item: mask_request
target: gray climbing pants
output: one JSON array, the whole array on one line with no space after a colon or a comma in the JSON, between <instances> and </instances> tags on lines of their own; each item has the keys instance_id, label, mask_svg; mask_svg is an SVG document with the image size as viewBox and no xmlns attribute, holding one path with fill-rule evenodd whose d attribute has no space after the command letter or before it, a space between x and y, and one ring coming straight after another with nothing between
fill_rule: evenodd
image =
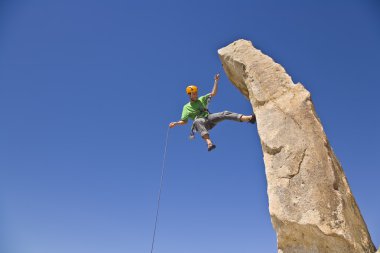
<instances>
[{"instance_id":1,"label":"gray climbing pants","mask_svg":"<svg viewBox=\"0 0 380 253\"><path fill-rule=\"evenodd\" d=\"M227 111L222 111L224 112L213 113L209 114L207 118L198 118L194 120L194 126L196 131L199 132L202 137L207 134L208 134L208 130L212 129L216 124L224 120L231 120L241 122L241 118L244 114L239 114Z\"/></svg>"}]
</instances>

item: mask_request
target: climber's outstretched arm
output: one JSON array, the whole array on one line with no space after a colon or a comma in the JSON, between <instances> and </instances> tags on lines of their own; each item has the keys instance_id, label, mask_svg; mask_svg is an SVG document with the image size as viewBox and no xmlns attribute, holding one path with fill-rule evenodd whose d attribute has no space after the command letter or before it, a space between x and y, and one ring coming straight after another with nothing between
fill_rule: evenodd
<instances>
[{"instance_id":1,"label":"climber's outstretched arm","mask_svg":"<svg viewBox=\"0 0 380 253\"><path fill-rule=\"evenodd\" d=\"M178 125L184 125L188 122L186 121L181 120L176 122L171 122L169 125L170 128L172 128Z\"/></svg>"},{"instance_id":2,"label":"climber's outstretched arm","mask_svg":"<svg viewBox=\"0 0 380 253\"><path fill-rule=\"evenodd\" d=\"M211 97L214 97L216 95L218 88L219 73L215 75L214 80L214 84L213 89L211 93Z\"/></svg>"}]
</instances>

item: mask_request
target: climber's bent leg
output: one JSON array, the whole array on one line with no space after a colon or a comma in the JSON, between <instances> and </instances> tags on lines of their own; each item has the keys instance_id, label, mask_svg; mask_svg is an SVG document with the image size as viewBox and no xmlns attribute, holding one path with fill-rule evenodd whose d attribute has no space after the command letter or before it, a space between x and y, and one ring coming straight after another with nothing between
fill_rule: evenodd
<instances>
[{"instance_id":1,"label":"climber's bent leg","mask_svg":"<svg viewBox=\"0 0 380 253\"><path fill-rule=\"evenodd\" d=\"M208 135L208 132L206 128L206 119L204 118L197 118L199 119L195 119L193 124L194 124L196 131L199 132L202 137L202 139L204 135Z\"/></svg>"},{"instance_id":2,"label":"climber's bent leg","mask_svg":"<svg viewBox=\"0 0 380 253\"><path fill-rule=\"evenodd\" d=\"M196 129L200 134L207 144L208 150L209 151L213 150L216 147L212 142L209 136L209 134L207 130L210 129L208 120L204 118L199 118L195 120L194 121L194 125Z\"/></svg>"}]
</instances>

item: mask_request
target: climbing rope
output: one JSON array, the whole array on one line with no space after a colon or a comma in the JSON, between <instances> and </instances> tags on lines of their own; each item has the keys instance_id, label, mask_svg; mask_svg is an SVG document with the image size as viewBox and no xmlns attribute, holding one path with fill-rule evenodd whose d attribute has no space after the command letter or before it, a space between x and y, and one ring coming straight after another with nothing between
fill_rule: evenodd
<instances>
[{"instance_id":1,"label":"climbing rope","mask_svg":"<svg viewBox=\"0 0 380 253\"><path fill-rule=\"evenodd\" d=\"M155 221L153 236L152 240L151 251L149 252L153 253L154 247L155 238L157 226L158 219L159 213L160 203L162 188L164 175L165 169L165 163L167 150L168 138L169 132L169 128L168 126L166 137L164 153L162 165L161 177L160 182L160 186L158 196L157 207Z\"/></svg>"}]
</instances>

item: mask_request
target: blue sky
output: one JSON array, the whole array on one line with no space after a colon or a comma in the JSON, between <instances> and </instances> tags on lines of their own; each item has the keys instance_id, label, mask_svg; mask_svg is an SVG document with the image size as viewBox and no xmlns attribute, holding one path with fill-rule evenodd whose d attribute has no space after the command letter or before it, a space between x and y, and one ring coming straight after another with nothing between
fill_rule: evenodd
<instances>
[{"instance_id":1,"label":"blue sky","mask_svg":"<svg viewBox=\"0 0 380 253\"><path fill-rule=\"evenodd\" d=\"M376 246L380 246L379 189L380 164L379 159L379 116L380 4L376 1L210 1L93 1L3 0L0 6L0 252L19 253L150 252L164 144L168 123L179 119L183 104L187 102L185 87L190 83L198 85L201 93L211 92L214 73L221 72L219 92L210 106L212 112L228 110L250 115L252 109L249 103L226 78L217 55L217 50L240 38L251 40L255 46L284 66L295 82L301 82L309 90L330 142L341 163ZM211 135L218 148L209 154L199 136L192 142L188 141L189 125L169 130L166 170L155 248L156 253L219 252L276 252L276 237L270 221L263 159L256 126L225 121L212 130Z\"/></svg>"}]
</instances>

